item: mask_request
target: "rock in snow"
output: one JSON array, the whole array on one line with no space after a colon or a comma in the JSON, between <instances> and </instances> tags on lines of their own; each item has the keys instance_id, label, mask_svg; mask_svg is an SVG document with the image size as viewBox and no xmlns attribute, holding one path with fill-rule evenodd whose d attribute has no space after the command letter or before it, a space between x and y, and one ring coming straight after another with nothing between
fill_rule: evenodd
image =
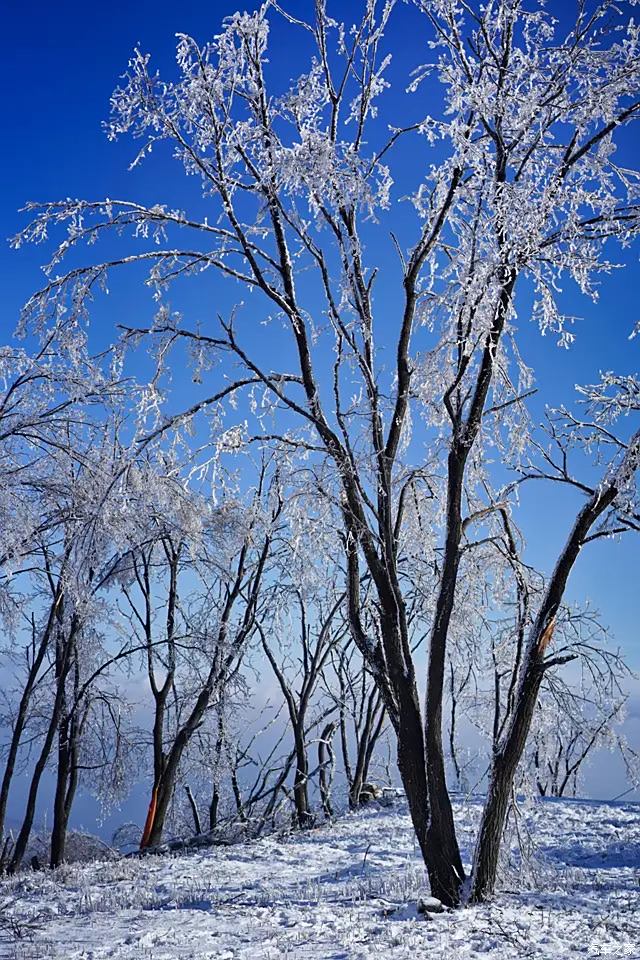
<instances>
[{"instance_id":1,"label":"rock in snow","mask_svg":"<svg viewBox=\"0 0 640 960\"><path fill-rule=\"evenodd\" d=\"M429 896L418 897L417 906L418 913L428 914L443 913L445 908L439 899Z\"/></svg>"}]
</instances>

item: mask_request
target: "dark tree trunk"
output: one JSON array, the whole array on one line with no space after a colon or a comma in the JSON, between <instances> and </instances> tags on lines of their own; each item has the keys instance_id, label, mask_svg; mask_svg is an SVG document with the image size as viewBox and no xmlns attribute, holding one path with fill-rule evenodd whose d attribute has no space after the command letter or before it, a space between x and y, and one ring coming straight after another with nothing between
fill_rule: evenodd
<instances>
[{"instance_id":1,"label":"dark tree trunk","mask_svg":"<svg viewBox=\"0 0 640 960\"><path fill-rule=\"evenodd\" d=\"M60 651L58 667L59 675L58 682L62 684L62 700L60 721L58 727L58 757L50 855L50 866L53 870L63 862L65 854L66 838L70 814L77 786L78 772L78 754L80 727L78 720L79 704L75 703L75 695L78 691L79 681L78 665L74 647L75 672L74 704L70 712L67 707L65 665L61 658L64 651Z\"/></svg>"},{"instance_id":2,"label":"dark tree trunk","mask_svg":"<svg viewBox=\"0 0 640 960\"><path fill-rule=\"evenodd\" d=\"M313 824L313 817L309 809L308 788L308 774L309 770L307 752L304 731L304 717L297 716L294 728L294 740L296 763L294 778L293 792L296 820L299 827L304 830Z\"/></svg>"},{"instance_id":3,"label":"dark tree trunk","mask_svg":"<svg viewBox=\"0 0 640 960\"><path fill-rule=\"evenodd\" d=\"M29 669L26 683L21 697L15 722L10 740L4 772L0 789L0 841L3 836L7 805L10 788L14 773L19 748L27 720L32 694L37 681L39 671L44 659L55 622L56 613L61 600L61 593L59 588L51 606L47 623L39 642L37 650L34 650L34 659Z\"/></svg>"},{"instance_id":4,"label":"dark tree trunk","mask_svg":"<svg viewBox=\"0 0 640 960\"><path fill-rule=\"evenodd\" d=\"M325 815L329 820L333 815L331 800L331 786L334 757L331 741L334 734L336 726L335 722L329 722L321 733L318 748L319 782L322 807Z\"/></svg>"},{"instance_id":5,"label":"dark tree trunk","mask_svg":"<svg viewBox=\"0 0 640 960\"><path fill-rule=\"evenodd\" d=\"M525 746L531 723L543 674L541 664L531 663L523 680L514 718L506 737L494 755L489 789L483 812L474 861L471 902L482 902L493 894L496 880L499 854L507 816L508 807L516 771Z\"/></svg>"},{"instance_id":6,"label":"dark tree trunk","mask_svg":"<svg viewBox=\"0 0 640 960\"><path fill-rule=\"evenodd\" d=\"M439 822L433 825L426 769L422 718L417 696L400 703L400 714L397 732L398 766L407 799L412 821L428 873L432 895L448 906L455 906L459 903L461 882L459 872L455 866L454 853L442 841L445 832Z\"/></svg>"},{"instance_id":7,"label":"dark tree trunk","mask_svg":"<svg viewBox=\"0 0 640 960\"><path fill-rule=\"evenodd\" d=\"M615 499L620 478L614 475L608 485L595 491L580 511L550 579L529 638L525 660L523 664L513 711L506 731L494 754L488 797L484 809L475 854L470 898L472 902L482 902L494 894L500 846L506 821L508 806L516 772L527 741L544 671L555 664L553 659L544 659L552 638L556 615L562 601L569 576L593 525L608 509Z\"/></svg>"},{"instance_id":8,"label":"dark tree trunk","mask_svg":"<svg viewBox=\"0 0 640 960\"><path fill-rule=\"evenodd\" d=\"M4 873L9 861L13 847L13 839L11 835L8 835L4 840L0 846L0 875Z\"/></svg>"},{"instance_id":9,"label":"dark tree trunk","mask_svg":"<svg viewBox=\"0 0 640 960\"><path fill-rule=\"evenodd\" d=\"M461 500L467 449L454 443L448 457L447 535L441 581L437 599L429 650L425 712L425 746L429 799L428 857L439 860L438 874L444 887L445 899L432 889L433 894L450 905L458 905L465 876L457 840L450 798L446 782L445 763L442 734L443 695L444 689L447 639L454 604L460 557L460 545L462 533Z\"/></svg>"},{"instance_id":10,"label":"dark tree trunk","mask_svg":"<svg viewBox=\"0 0 640 960\"><path fill-rule=\"evenodd\" d=\"M167 758L164 752L164 729L166 702L173 676L170 671L162 687L157 687L153 673L150 669L149 674L155 706L152 740L153 746L153 755L154 777L152 795L152 804L153 810L150 821L141 841L141 847L158 844L161 840L168 804L173 792L173 781L167 784Z\"/></svg>"},{"instance_id":11,"label":"dark tree trunk","mask_svg":"<svg viewBox=\"0 0 640 960\"><path fill-rule=\"evenodd\" d=\"M59 711L54 704L54 709L41 750L33 771L22 825L16 841L8 871L11 875L20 868L29 839L35 816L37 797L42 776L52 748L59 720Z\"/></svg>"},{"instance_id":12,"label":"dark tree trunk","mask_svg":"<svg viewBox=\"0 0 640 960\"><path fill-rule=\"evenodd\" d=\"M356 809L360 804L360 797L363 785L369 780L369 770L373 753L383 727L385 716L385 710L376 689L369 697L364 725L357 739L357 749L355 769L349 785L349 804L352 809Z\"/></svg>"},{"instance_id":13,"label":"dark tree trunk","mask_svg":"<svg viewBox=\"0 0 640 960\"><path fill-rule=\"evenodd\" d=\"M458 377L445 396L445 405L452 422L452 435L447 467L446 537L442 572L430 640L425 711L425 748L430 810L427 844L427 866L429 873L436 870L443 897L432 888L435 896L451 905L459 904L465 876L460 854L446 778L442 731L443 699L447 643L454 605L461 554L460 547L463 533L462 500L467 459L478 435L487 396L492 380L496 352L512 298L516 275L510 267L505 266L505 279L500 292L492 325L486 339L466 418L463 413L465 401L455 392L468 364L468 358L460 352ZM505 176L501 168L497 175L500 182Z\"/></svg>"},{"instance_id":14,"label":"dark tree trunk","mask_svg":"<svg viewBox=\"0 0 640 960\"><path fill-rule=\"evenodd\" d=\"M155 787L156 801L154 814L148 839L147 845L151 847L155 846L161 843L166 819L173 792L174 783L172 776L163 776L160 781Z\"/></svg>"},{"instance_id":15,"label":"dark tree trunk","mask_svg":"<svg viewBox=\"0 0 640 960\"><path fill-rule=\"evenodd\" d=\"M67 820L66 803L68 786L71 773L70 726L68 718L62 717L58 731L58 759L56 775L56 787L54 797L53 821L51 838L50 865L52 869L60 865L64 859L66 838Z\"/></svg>"},{"instance_id":16,"label":"dark tree trunk","mask_svg":"<svg viewBox=\"0 0 640 960\"><path fill-rule=\"evenodd\" d=\"M242 823L247 823L247 818L237 774L237 768L235 764L231 771L230 779L236 807L238 818Z\"/></svg>"},{"instance_id":17,"label":"dark tree trunk","mask_svg":"<svg viewBox=\"0 0 640 960\"><path fill-rule=\"evenodd\" d=\"M356 550L350 549L348 553L350 623L354 640L367 660L396 733L398 765L416 835L425 861L433 895L450 907L459 904L461 886L464 878L444 775L440 726L431 727L432 744L440 742L441 769L429 770L424 728L406 622L406 612L397 582L394 578L393 555L384 571L376 568L376 586L380 603L381 652L374 650L364 632L359 613L359 579ZM428 777L437 785L439 773L442 787L435 795L435 811L431 807ZM440 691L440 707L430 713L431 722L441 716L442 691ZM438 763L437 751L433 751L433 762ZM435 652L444 658L444 649Z\"/></svg>"},{"instance_id":18,"label":"dark tree trunk","mask_svg":"<svg viewBox=\"0 0 640 960\"><path fill-rule=\"evenodd\" d=\"M159 778L154 784L155 804L155 810L147 842L147 846L155 846L161 842L168 810L173 794L177 774L181 757L187 742L189 738L179 734L171 750L165 759Z\"/></svg>"},{"instance_id":19,"label":"dark tree trunk","mask_svg":"<svg viewBox=\"0 0 640 960\"><path fill-rule=\"evenodd\" d=\"M74 750L68 768L66 789L59 817L55 822L51 840L51 857L50 864L52 868L59 866L64 860L66 848L66 842L71 811L77 790L78 782L78 773L77 758Z\"/></svg>"},{"instance_id":20,"label":"dark tree trunk","mask_svg":"<svg viewBox=\"0 0 640 960\"><path fill-rule=\"evenodd\" d=\"M203 831L202 830L201 822L198 807L194 796L189 785L185 785L185 790L190 806L194 823L194 827L196 835L200 835Z\"/></svg>"},{"instance_id":21,"label":"dark tree trunk","mask_svg":"<svg viewBox=\"0 0 640 960\"><path fill-rule=\"evenodd\" d=\"M68 824L78 782L78 761L80 737L86 713L82 719L80 715L81 705L77 700L80 683L79 667L75 642L70 642L74 661L74 698L72 708L68 710L66 692L66 675L68 671L64 660L65 650L58 651L58 683L62 685L62 697L60 721L58 727L58 760L51 841L50 858L50 865L53 870L64 861Z\"/></svg>"},{"instance_id":22,"label":"dark tree trunk","mask_svg":"<svg viewBox=\"0 0 640 960\"><path fill-rule=\"evenodd\" d=\"M65 642L61 644L61 652L58 660L56 690L51 716L42 747L33 771L22 825L16 841L8 871L11 875L20 868L27 846L33 825L40 782L50 755L63 712L66 680L70 667L71 650L79 624L75 617L69 629L69 635Z\"/></svg>"},{"instance_id":23,"label":"dark tree trunk","mask_svg":"<svg viewBox=\"0 0 640 960\"><path fill-rule=\"evenodd\" d=\"M218 728L214 753L212 794L209 809L209 831L214 830L217 826L220 796L219 779L219 769L224 741L224 718L222 704L220 704L218 715Z\"/></svg>"},{"instance_id":24,"label":"dark tree trunk","mask_svg":"<svg viewBox=\"0 0 640 960\"><path fill-rule=\"evenodd\" d=\"M7 754L7 758L0 791L0 842L3 837L9 791L15 770L18 751L26 723L28 709L32 687L26 686L21 699Z\"/></svg>"},{"instance_id":25,"label":"dark tree trunk","mask_svg":"<svg viewBox=\"0 0 640 960\"><path fill-rule=\"evenodd\" d=\"M209 810L209 830L212 831L216 829L218 820L218 812L219 808L220 794L217 782L214 782Z\"/></svg>"},{"instance_id":26,"label":"dark tree trunk","mask_svg":"<svg viewBox=\"0 0 640 960\"><path fill-rule=\"evenodd\" d=\"M349 753L348 736L345 707L345 689L340 674L340 691L339 722L341 752L346 780L349 787L349 801L351 807L352 805L352 793L354 778Z\"/></svg>"},{"instance_id":27,"label":"dark tree trunk","mask_svg":"<svg viewBox=\"0 0 640 960\"><path fill-rule=\"evenodd\" d=\"M200 724L210 701L216 679L214 668L205 686L201 691L191 713L178 732L168 753L163 755L161 764L158 768L159 773L154 783L155 810L146 844L150 846L158 845L161 841L167 814L175 786L176 779L183 754L193 734Z\"/></svg>"}]
</instances>

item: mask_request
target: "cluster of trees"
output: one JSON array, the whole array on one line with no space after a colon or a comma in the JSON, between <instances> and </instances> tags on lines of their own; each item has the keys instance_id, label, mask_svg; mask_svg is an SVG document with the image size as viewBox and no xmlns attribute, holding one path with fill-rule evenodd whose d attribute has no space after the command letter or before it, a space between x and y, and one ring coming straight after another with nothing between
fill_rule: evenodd
<instances>
[{"instance_id":1,"label":"cluster of trees","mask_svg":"<svg viewBox=\"0 0 640 960\"><path fill-rule=\"evenodd\" d=\"M136 400L125 383L102 382L99 405L95 396L60 401L48 390L59 354L53 349L46 364L17 375L4 394L6 523L3 562L4 765L0 795L1 868L13 873L22 865L34 825L38 798L50 791L42 783L48 769L53 775L50 865L63 863L71 809L81 784L106 804L117 801L147 772L151 781L151 804L140 846L160 843L172 804L178 817L183 811L175 792L183 786L197 832L218 828L221 814L256 831L290 812L301 828L313 823L310 784L321 783L325 813L330 816L334 734L338 729L351 804L357 806L383 726L383 712L367 669L351 645L344 609L345 592L336 556L312 557L319 540L294 544L277 469L263 461L248 502L228 490L216 505L189 481L188 464L165 447L123 443L126 426L121 410ZM29 787L23 821L16 835L4 831L9 795L16 772L28 773ZM281 699L260 697L260 684L269 688L268 673ZM39 376L48 384L44 404L33 389ZM259 728L247 737L238 728L240 723ZM209 809L206 824L199 811Z\"/></svg>"},{"instance_id":2,"label":"cluster of trees","mask_svg":"<svg viewBox=\"0 0 640 960\"><path fill-rule=\"evenodd\" d=\"M434 895L450 906L492 895L511 796L523 771L530 771L541 794L571 790L592 746L612 737L623 703L624 665L591 610L566 602L569 576L587 544L639 530L640 384L635 376L609 372L579 390L574 408L550 393L541 425L533 371L526 365L528 319L568 348L573 338L564 312L563 283L594 297L616 245L629 246L640 230L638 171L617 161L614 149L640 114L640 34L624 3L579 1L571 24L556 22L543 5L514 1L416 0L411 6L367 1L353 29L344 29L318 0L303 20L271 0L254 13L233 15L209 45L179 37L176 80L163 81L139 50L112 101L111 137L130 134L142 141L136 164L165 145L202 186L201 206L191 214L161 203L68 200L30 206L33 218L15 243L46 241L49 231L67 230L51 261L48 282L25 306L20 328L40 341L36 356L8 348L2 354L5 393L0 408L1 599L10 659L20 661L0 807L0 826L16 761L33 763L26 821L5 860L15 870L24 854L40 780L48 764L56 773L51 864L61 862L71 803L84 771L116 795L143 747L154 790L142 842L157 843L180 782L199 826L204 801L214 827L226 790L240 820L268 820L289 803L300 828L313 821L311 783L330 816L333 766L340 751L351 804L359 803L379 738L386 728L396 744L398 770ZM92 302L114 271L143 268L158 305L151 324L120 326L112 349L98 358L89 353ZM451 807L451 786L473 786L459 735L464 717L484 734L487 793L470 875L462 861ZM534 569L525 551L523 498L532 487L541 499L567 488L565 537L547 572ZM247 700L257 704L267 675L286 724L255 773L254 745L231 731ZM212 270L237 303L226 316L190 322L169 303L174 290ZM388 39L401 21L424 34L430 63L407 70L408 92L393 90ZM300 37L311 66L283 90L268 58L270 22ZM125 250L54 273L62 260L112 233ZM195 402L170 415L171 371L193 364ZM147 740L132 733L131 702L144 699L149 719ZM124 377L147 366L150 349L154 372L140 384Z\"/></svg>"}]
</instances>

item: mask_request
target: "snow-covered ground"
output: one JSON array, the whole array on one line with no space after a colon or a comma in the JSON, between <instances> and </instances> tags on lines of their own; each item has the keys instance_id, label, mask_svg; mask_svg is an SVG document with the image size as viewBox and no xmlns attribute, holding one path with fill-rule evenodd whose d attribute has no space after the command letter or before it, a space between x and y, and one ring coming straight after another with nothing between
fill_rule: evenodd
<instances>
[{"instance_id":1,"label":"snow-covered ground","mask_svg":"<svg viewBox=\"0 0 640 960\"><path fill-rule=\"evenodd\" d=\"M503 879L503 892L488 906L421 917L414 908L419 895L426 892L424 872L404 806L365 810L309 832L185 854L64 867L54 874L30 873L0 883L0 905L9 903L21 937L2 935L0 957L15 960L69 960L113 958L117 960L268 960L278 958L412 960L533 957L540 958L640 958L640 805L544 801L522 810L517 823L522 847L530 852L521 863L515 842ZM478 803L456 806L466 857L479 813ZM32 934L19 929L31 916L38 918Z\"/></svg>"}]
</instances>

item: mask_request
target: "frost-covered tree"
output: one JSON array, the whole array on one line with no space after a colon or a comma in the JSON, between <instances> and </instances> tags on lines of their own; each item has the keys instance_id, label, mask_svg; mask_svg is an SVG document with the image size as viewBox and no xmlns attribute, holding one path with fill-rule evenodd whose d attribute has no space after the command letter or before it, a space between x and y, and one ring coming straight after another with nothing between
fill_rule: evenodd
<instances>
[{"instance_id":1,"label":"frost-covered tree","mask_svg":"<svg viewBox=\"0 0 640 960\"><path fill-rule=\"evenodd\" d=\"M350 629L376 683L398 740L398 766L434 894L448 904L460 903L465 880L446 781L442 729L447 657L463 570L516 506L517 471L536 441L527 409L534 376L522 360L519 288L535 290L532 321L567 347L573 338L559 292L566 277L587 296L596 296L598 278L609 273L611 244L632 242L640 227L637 172L616 161L615 145L640 114L640 35L627 3L579 1L570 26L557 22L541 3L505 0L482 4L457 0L417 0L409 6L367 1L355 26L346 29L332 17L324 0L314 3L308 20L288 13L273 0L252 13L234 15L208 45L180 36L175 80L163 80L152 68L149 56L136 50L124 82L113 95L109 134L139 139L138 163L166 141L187 173L201 179L202 208L190 214L161 199L150 207L134 201L66 201L32 206L33 220L15 243L46 240L48 230L61 225L68 231L53 257L49 282L26 305L23 323L44 330L62 308L84 318L89 298L113 269L146 263L159 306L152 325L123 331L125 346L153 337L159 365L142 407L157 433L176 421L162 415L162 384L174 344L189 346L198 379L211 387L182 417L187 423L201 411L237 417L218 442L218 450L274 444L299 468L289 471L294 496L303 480L341 525ZM640 436L627 431L603 450L598 479L576 485L584 499L524 635L511 707L496 749L470 889L475 900L491 894L511 786L524 749L545 670L550 669L554 628L570 572L587 542L636 525L635 482ZM216 326L173 314L163 299L173 279L213 270L246 298ZM402 558L408 547L433 559L426 609L431 609L426 692L423 709L410 636ZM390 90L390 54L384 34L392 16L425 33L425 64L407 75L408 92L399 96ZM275 16L310 50L310 65L288 89L276 88L269 67L269 30ZM120 256L53 274L67 253L111 230L134 237ZM628 381L613 393L589 390L597 420L624 408ZM379 615L376 631L367 631L360 607L363 576L371 582ZM503 485L492 473L489 448L515 471ZM284 362L281 369L266 361L266 336ZM422 417L426 442L412 444L412 424ZM394 186L394 164L404 171L401 190ZM594 439L578 430L584 450ZM394 212L409 193L402 218Z\"/></svg>"},{"instance_id":2,"label":"frost-covered tree","mask_svg":"<svg viewBox=\"0 0 640 960\"><path fill-rule=\"evenodd\" d=\"M126 657L129 645L114 648L103 630L110 620L104 595L117 571L129 521L127 481L117 437L118 419L91 424L76 410L46 455L23 463L23 478L28 478L32 507L37 507L42 521L37 530L22 531L20 552L13 553L10 586L17 584L21 594L22 621L26 620L30 636L23 665L20 619L16 623L11 642L16 646L18 701L12 720L2 785L2 800L5 805L22 738L35 711L36 732L31 745L35 757L23 819L9 866L12 871L18 869L25 852L33 824L42 777L56 750L51 859L53 867L62 861L70 811L83 768L83 734L92 728L94 711L107 696L105 688L100 686L108 667Z\"/></svg>"},{"instance_id":3,"label":"frost-covered tree","mask_svg":"<svg viewBox=\"0 0 640 960\"><path fill-rule=\"evenodd\" d=\"M12 574L36 541L57 525L57 517L43 495L48 470L50 476L55 464L47 459L65 451L73 458L73 432L95 412L97 417L107 415L122 393L122 386L115 372L88 354L85 332L75 319L58 317L48 326L31 352L15 342L0 346L0 614L10 616L14 606L11 599Z\"/></svg>"},{"instance_id":4,"label":"frost-covered tree","mask_svg":"<svg viewBox=\"0 0 640 960\"><path fill-rule=\"evenodd\" d=\"M274 590L267 594L265 608L257 623L262 648L285 701L295 753L295 766L292 792L297 824L304 829L314 823L309 796L309 784L311 773L307 737L309 728L314 729L316 738L319 733L318 724L333 712L333 704L318 704L318 690L324 669L336 645L345 632L344 621L340 622L339 611L343 605L344 593L336 583L336 568L325 562L321 567L327 574L326 584L309 593L288 582L289 577L283 572ZM281 569L286 568L288 553L286 549Z\"/></svg>"},{"instance_id":5,"label":"frost-covered tree","mask_svg":"<svg viewBox=\"0 0 640 960\"><path fill-rule=\"evenodd\" d=\"M152 529L140 547L131 551L126 562L128 580L123 586L123 611L145 659L147 677L153 700L152 760L153 776L152 797L140 847L154 846L160 842L182 764L191 741L238 674L256 629L256 614L280 512L280 503L270 504L264 475L253 503L244 520L232 517L230 511L208 509L205 501L183 495L178 516L154 510Z\"/></svg>"},{"instance_id":6,"label":"frost-covered tree","mask_svg":"<svg viewBox=\"0 0 640 960\"><path fill-rule=\"evenodd\" d=\"M350 642L339 646L331 655L332 671L326 679L327 689L336 702L337 714L337 730L339 737L341 759L347 784L349 804L353 809L359 806L365 792L363 788L370 778L370 770L375 749L384 730L386 717L381 695L356 647Z\"/></svg>"}]
</instances>

